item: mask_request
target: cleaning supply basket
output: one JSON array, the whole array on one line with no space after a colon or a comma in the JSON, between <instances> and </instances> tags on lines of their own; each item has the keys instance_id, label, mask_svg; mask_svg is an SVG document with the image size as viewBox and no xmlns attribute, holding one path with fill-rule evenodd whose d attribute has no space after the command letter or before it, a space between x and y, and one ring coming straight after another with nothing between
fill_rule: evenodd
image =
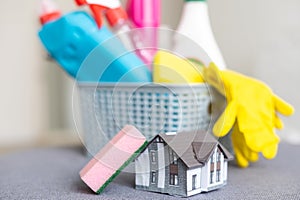
<instances>
[{"instance_id":1,"label":"cleaning supply basket","mask_svg":"<svg viewBox=\"0 0 300 200\"><path fill-rule=\"evenodd\" d=\"M127 124L133 125L141 131L145 136L149 140L160 133L171 132L175 132L200 129L205 130L211 128L214 119L222 106L224 100L213 88L206 84L157 84L151 83L143 84L123 83L119 84L99 83L79 83L78 85L84 134L83 139L87 149L93 156L102 147Z\"/></svg>"}]
</instances>

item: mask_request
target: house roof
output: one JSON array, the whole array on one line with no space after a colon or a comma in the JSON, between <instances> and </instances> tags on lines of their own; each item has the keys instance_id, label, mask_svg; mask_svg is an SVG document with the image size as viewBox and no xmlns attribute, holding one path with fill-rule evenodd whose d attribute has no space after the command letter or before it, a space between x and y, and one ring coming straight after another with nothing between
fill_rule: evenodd
<instances>
[{"instance_id":1,"label":"house roof","mask_svg":"<svg viewBox=\"0 0 300 200\"><path fill-rule=\"evenodd\" d=\"M210 132L200 131L190 131L188 132L182 132L175 134L177 135L159 134L159 135L167 144L180 158L189 168L204 166L212 154L214 149L218 146L221 151L224 155L225 160L230 160L234 157L214 138Z\"/></svg>"}]
</instances>

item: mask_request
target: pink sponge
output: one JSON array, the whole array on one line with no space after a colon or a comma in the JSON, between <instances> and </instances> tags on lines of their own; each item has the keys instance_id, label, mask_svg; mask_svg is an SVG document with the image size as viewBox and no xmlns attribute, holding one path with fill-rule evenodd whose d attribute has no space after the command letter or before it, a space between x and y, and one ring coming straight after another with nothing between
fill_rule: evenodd
<instances>
[{"instance_id":1,"label":"pink sponge","mask_svg":"<svg viewBox=\"0 0 300 200\"><path fill-rule=\"evenodd\" d=\"M147 144L146 138L133 126L127 125L108 143L100 150L97 154L80 172L80 176L83 181L96 193L101 193L108 184L129 164L146 146Z\"/></svg>"}]
</instances>

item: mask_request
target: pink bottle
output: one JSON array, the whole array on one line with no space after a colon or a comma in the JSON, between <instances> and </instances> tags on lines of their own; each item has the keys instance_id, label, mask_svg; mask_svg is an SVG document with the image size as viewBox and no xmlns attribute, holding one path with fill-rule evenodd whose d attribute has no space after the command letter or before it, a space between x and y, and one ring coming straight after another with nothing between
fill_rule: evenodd
<instances>
[{"instance_id":1,"label":"pink bottle","mask_svg":"<svg viewBox=\"0 0 300 200\"><path fill-rule=\"evenodd\" d=\"M160 25L160 11L161 1L159 0L128 0L127 5L127 9L128 15L132 22L135 26L136 28L153 27L159 27Z\"/></svg>"},{"instance_id":2,"label":"pink bottle","mask_svg":"<svg viewBox=\"0 0 300 200\"><path fill-rule=\"evenodd\" d=\"M142 37L142 43L137 43L136 48L140 48L137 53L138 53L140 57L144 60L144 62L148 64L152 63L155 54L157 50L158 42L158 34L157 29L160 25L160 21L161 13L160 15L161 0L127 0L127 11L129 18L133 24L134 28L146 28L136 32L138 32L140 36L137 40L140 40Z\"/></svg>"}]
</instances>

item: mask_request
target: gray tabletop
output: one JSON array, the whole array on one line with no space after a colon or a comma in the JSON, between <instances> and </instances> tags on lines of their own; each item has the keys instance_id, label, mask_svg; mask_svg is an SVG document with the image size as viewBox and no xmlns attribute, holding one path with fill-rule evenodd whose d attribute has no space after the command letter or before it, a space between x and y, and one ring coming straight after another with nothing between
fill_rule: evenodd
<instances>
[{"instance_id":1,"label":"gray tabletop","mask_svg":"<svg viewBox=\"0 0 300 200\"><path fill-rule=\"evenodd\" d=\"M116 178L114 182L109 185L101 195L95 195L80 179L78 173L83 166L87 163L87 159L82 148L78 147L74 148L58 148L34 149L2 156L0 158L0 199L98 199L176 199L176 197L156 193L134 190L134 174L130 173L124 172ZM229 165L228 184L221 189L208 193L204 193L194 196L188 199L247 199L251 200L260 199L288 199L286 200L300 199L300 146L294 146L286 144L280 144L279 153L275 160L267 161L263 159L246 169L235 168L234 164Z\"/></svg>"}]
</instances>

